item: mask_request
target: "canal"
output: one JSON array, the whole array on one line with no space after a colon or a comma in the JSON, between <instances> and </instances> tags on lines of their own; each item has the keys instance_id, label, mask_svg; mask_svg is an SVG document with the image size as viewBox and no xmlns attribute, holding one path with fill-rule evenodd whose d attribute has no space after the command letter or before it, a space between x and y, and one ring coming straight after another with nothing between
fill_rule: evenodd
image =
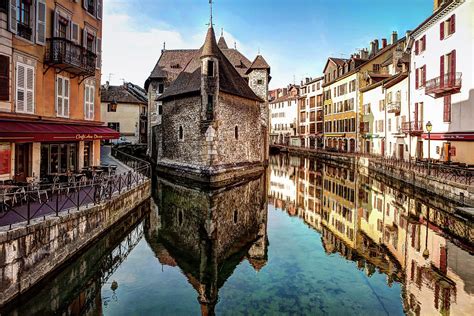
<instances>
[{"instance_id":1,"label":"canal","mask_svg":"<svg viewBox=\"0 0 474 316\"><path fill-rule=\"evenodd\" d=\"M165 179L156 179L152 200L140 206L63 269L12 304L0 310L1 315L42 315L53 314L80 315L142 315L283 314L436 315L469 315L474 309L474 230L470 222L453 214L457 205L451 205L440 197L431 197L398 183L369 174L366 170L355 170L316 160L281 155L271 157L271 163L266 173L223 188L213 189Z\"/></svg>"}]
</instances>

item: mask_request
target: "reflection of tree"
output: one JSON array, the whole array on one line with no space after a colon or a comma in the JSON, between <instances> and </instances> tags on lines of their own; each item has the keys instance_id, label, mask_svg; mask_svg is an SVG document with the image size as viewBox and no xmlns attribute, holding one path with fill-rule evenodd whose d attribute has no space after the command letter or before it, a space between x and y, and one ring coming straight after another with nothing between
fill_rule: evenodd
<instances>
[{"instance_id":1,"label":"reflection of tree","mask_svg":"<svg viewBox=\"0 0 474 316\"><path fill-rule=\"evenodd\" d=\"M213 189L159 179L156 192L159 216L155 219L155 223L147 223L146 238L161 264L179 267L198 294L198 300L201 306L202 315L213 315L215 306L218 300L218 291L232 274L239 263L247 259L257 272L266 264L268 243L266 231L267 216L266 181L265 175L257 178L249 179L225 188ZM155 230L158 223L162 226Z\"/></svg>"}]
</instances>

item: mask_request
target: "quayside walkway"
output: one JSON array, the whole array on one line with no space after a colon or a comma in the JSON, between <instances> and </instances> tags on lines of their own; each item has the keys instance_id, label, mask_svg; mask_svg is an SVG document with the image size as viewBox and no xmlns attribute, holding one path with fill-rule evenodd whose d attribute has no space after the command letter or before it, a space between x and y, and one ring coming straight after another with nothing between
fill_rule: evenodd
<instances>
[{"instance_id":1,"label":"quayside walkway","mask_svg":"<svg viewBox=\"0 0 474 316\"><path fill-rule=\"evenodd\" d=\"M23 223L29 225L32 220L40 219L50 215L58 216L60 213L98 205L126 192L145 182L151 176L151 167L147 162L121 152L116 151L112 152L117 158L111 155L112 148L107 146L102 148L101 159L103 167L99 172L90 177L81 177L65 182L58 182L18 187L0 192L0 230L10 229L13 225Z\"/></svg>"}]
</instances>

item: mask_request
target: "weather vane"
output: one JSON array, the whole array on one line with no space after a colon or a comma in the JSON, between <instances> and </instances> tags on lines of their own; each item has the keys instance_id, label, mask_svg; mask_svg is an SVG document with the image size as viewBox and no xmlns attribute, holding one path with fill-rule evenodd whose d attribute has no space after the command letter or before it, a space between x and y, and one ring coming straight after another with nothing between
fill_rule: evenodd
<instances>
[{"instance_id":1,"label":"weather vane","mask_svg":"<svg viewBox=\"0 0 474 316\"><path fill-rule=\"evenodd\" d=\"M214 24L213 23L213 9L212 4L213 6L213 1L211 0L209 0L210 10L210 20L209 24L206 25L209 25L211 28Z\"/></svg>"}]
</instances>

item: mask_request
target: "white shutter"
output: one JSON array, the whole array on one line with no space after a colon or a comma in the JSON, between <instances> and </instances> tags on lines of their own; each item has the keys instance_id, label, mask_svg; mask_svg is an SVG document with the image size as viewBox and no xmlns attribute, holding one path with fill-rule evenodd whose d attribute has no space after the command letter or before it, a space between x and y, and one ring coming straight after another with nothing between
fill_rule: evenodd
<instances>
[{"instance_id":1,"label":"white shutter","mask_svg":"<svg viewBox=\"0 0 474 316\"><path fill-rule=\"evenodd\" d=\"M79 44L79 25L73 22L71 22L71 39L74 43Z\"/></svg>"},{"instance_id":2,"label":"white shutter","mask_svg":"<svg viewBox=\"0 0 474 316\"><path fill-rule=\"evenodd\" d=\"M100 69L101 67L101 61L102 45L101 40L100 38L96 38L96 42L97 42L96 46L97 52L96 64L96 68Z\"/></svg>"},{"instance_id":3,"label":"white shutter","mask_svg":"<svg viewBox=\"0 0 474 316\"><path fill-rule=\"evenodd\" d=\"M34 88L35 80L34 75L35 77L35 72L33 67L28 66L27 68L26 66L26 110L29 114L34 112Z\"/></svg>"},{"instance_id":4,"label":"white shutter","mask_svg":"<svg viewBox=\"0 0 474 316\"><path fill-rule=\"evenodd\" d=\"M88 0L83 0L83 8L87 10L88 8Z\"/></svg>"},{"instance_id":5,"label":"white shutter","mask_svg":"<svg viewBox=\"0 0 474 316\"><path fill-rule=\"evenodd\" d=\"M36 41L38 44L45 45L46 39L46 4L44 0L38 0L37 3L36 14L37 12L36 35Z\"/></svg>"},{"instance_id":6,"label":"white shutter","mask_svg":"<svg viewBox=\"0 0 474 316\"><path fill-rule=\"evenodd\" d=\"M65 117L69 117L69 100L70 86L70 82L68 78L63 78L64 87L63 88L63 114Z\"/></svg>"},{"instance_id":7,"label":"white shutter","mask_svg":"<svg viewBox=\"0 0 474 316\"><path fill-rule=\"evenodd\" d=\"M56 110L57 116L63 116L63 78L58 76L56 79Z\"/></svg>"},{"instance_id":8,"label":"white shutter","mask_svg":"<svg viewBox=\"0 0 474 316\"><path fill-rule=\"evenodd\" d=\"M16 34L17 32L17 12L18 2L21 0L10 0L9 3L9 29L12 33Z\"/></svg>"},{"instance_id":9,"label":"white shutter","mask_svg":"<svg viewBox=\"0 0 474 316\"><path fill-rule=\"evenodd\" d=\"M95 86L91 85L90 88L90 119L94 119L94 114L95 96Z\"/></svg>"},{"instance_id":10,"label":"white shutter","mask_svg":"<svg viewBox=\"0 0 474 316\"><path fill-rule=\"evenodd\" d=\"M87 32L85 28L83 30L83 39L82 37L83 43L83 47L86 48L87 46Z\"/></svg>"},{"instance_id":11,"label":"white shutter","mask_svg":"<svg viewBox=\"0 0 474 316\"><path fill-rule=\"evenodd\" d=\"M97 0L97 19L101 20L102 18L102 9L103 11L102 4L102 0Z\"/></svg>"},{"instance_id":12,"label":"white shutter","mask_svg":"<svg viewBox=\"0 0 474 316\"><path fill-rule=\"evenodd\" d=\"M16 111L19 112L25 112L25 75L26 70L24 65L19 63L17 63L16 72Z\"/></svg>"}]
</instances>

